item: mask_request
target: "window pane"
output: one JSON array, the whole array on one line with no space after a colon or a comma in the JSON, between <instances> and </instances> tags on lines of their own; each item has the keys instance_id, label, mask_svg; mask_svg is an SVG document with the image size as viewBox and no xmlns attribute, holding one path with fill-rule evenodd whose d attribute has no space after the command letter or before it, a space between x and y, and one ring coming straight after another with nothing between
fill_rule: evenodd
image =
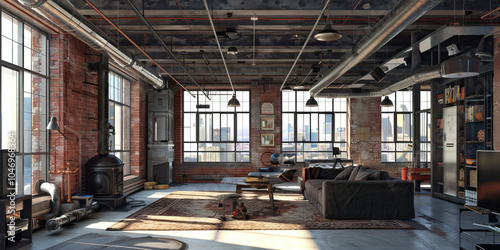
<instances>
[{"instance_id":1,"label":"window pane","mask_svg":"<svg viewBox=\"0 0 500 250\"><path fill-rule=\"evenodd\" d=\"M282 114L282 141L294 141L294 115L289 113L286 113Z\"/></svg>"},{"instance_id":2,"label":"window pane","mask_svg":"<svg viewBox=\"0 0 500 250\"><path fill-rule=\"evenodd\" d=\"M318 124L318 114L311 114L311 120L310 131L311 136L310 141L318 141L319 137L318 136L319 131Z\"/></svg>"},{"instance_id":3,"label":"window pane","mask_svg":"<svg viewBox=\"0 0 500 250\"><path fill-rule=\"evenodd\" d=\"M347 141L347 137L346 126L347 125L346 118L346 114L344 113L336 113L335 116L335 141L339 142L342 141Z\"/></svg>"},{"instance_id":4,"label":"window pane","mask_svg":"<svg viewBox=\"0 0 500 250\"><path fill-rule=\"evenodd\" d=\"M196 118L196 114L192 113L188 114L184 114L184 129L183 133L184 141L196 141L196 124L197 126Z\"/></svg>"},{"instance_id":5,"label":"window pane","mask_svg":"<svg viewBox=\"0 0 500 250\"><path fill-rule=\"evenodd\" d=\"M298 136L297 140L300 141L309 141L311 140L310 121L310 115L308 114L298 114L297 117L297 131L298 129L297 136Z\"/></svg>"},{"instance_id":6,"label":"window pane","mask_svg":"<svg viewBox=\"0 0 500 250\"><path fill-rule=\"evenodd\" d=\"M237 118L238 128L238 132L237 141L249 141L250 139L250 117L248 113L243 113L245 114L238 114L238 120Z\"/></svg>"},{"instance_id":7,"label":"window pane","mask_svg":"<svg viewBox=\"0 0 500 250\"><path fill-rule=\"evenodd\" d=\"M410 112L413 110L412 99L412 91L397 91L396 94L396 100L395 104L396 108L396 111L409 112Z\"/></svg>"},{"instance_id":8,"label":"window pane","mask_svg":"<svg viewBox=\"0 0 500 250\"><path fill-rule=\"evenodd\" d=\"M282 110L283 112L287 112L291 111L291 112L295 111L295 93L297 92L282 92Z\"/></svg>"},{"instance_id":9,"label":"window pane","mask_svg":"<svg viewBox=\"0 0 500 250\"><path fill-rule=\"evenodd\" d=\"M382 113L381 123L382 133L382 141L393 141L394 139L393 133L394 129L393 126L394 122L393 119L394 117L392 113Z\"/></svg>"},{"instance_id":10,"label":"window pane","mask_svg":"<svg viewBox=\"0 0 500 250\"><path fill-rule=\"evenodd\" d=\"M17 141L18 132L17 130L18 124L18 116L19 108L18 96L19 74L17 71L12 70L2 66L1 85L1 93L2 135L2 149L8 149L10 144L9 141L10 136L13 132ZM31 102L29 106L31 107ZM19 149L16 147L17 151Z\"/></svg>"},{"instance_id":11,"label":"window pane","mask_svg":"<svg viewBox=\"0 0 500 250\"><path fill-rule=\"evenodd\" d=\"M400 141L411 141L412 139L412 122L411 113L409 114L397 114L397 140Z\"/></svg>"}]
</instances>

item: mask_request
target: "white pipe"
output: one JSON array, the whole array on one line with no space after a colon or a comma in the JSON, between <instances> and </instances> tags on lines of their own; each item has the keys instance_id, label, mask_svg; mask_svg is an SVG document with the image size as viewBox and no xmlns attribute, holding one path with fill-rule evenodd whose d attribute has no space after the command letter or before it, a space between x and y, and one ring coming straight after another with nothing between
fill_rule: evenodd
<instances>
[{"instance_id":1,"label":"white pipe","mask_svg":"<svg viewBox=\"0 0 500 250\"><path fill-rule=\"evenodd\" d=\"M42 0L38 1L30 0L18 0L21 4L32 9L57 25L57 26L75 36L93 48L108 55L117 63L122 66L130 68L144 80L155 88L158 89L163 89L165 83L161 77L154 74L140 65L130 56L121 51L109 42L92 28L91 29L92 24L82 19L75 9L73 15L52 0Z\"/></svg>"}]
</instances>

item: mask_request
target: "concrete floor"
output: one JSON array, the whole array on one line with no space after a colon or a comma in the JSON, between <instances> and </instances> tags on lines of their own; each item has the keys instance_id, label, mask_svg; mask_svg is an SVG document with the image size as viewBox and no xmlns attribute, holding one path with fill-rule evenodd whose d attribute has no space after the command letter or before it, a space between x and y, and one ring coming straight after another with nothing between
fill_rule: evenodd
<instances>
[{"instance_id":1,"label":"concrete floor","mask_svg":"<svg viewBox=\"0 0 500 250\"><path fill-rule=\"evenodd\" d=\"M431 197L428 191L423 191L415 195L416 218L410 222L415 228L410 230L294 230L288 231L264 230L242 231L128 231L121 232L105 231L106 228L142 208L138 207L128 211L101 211L95 214L90 218L65 227L54 232L47 232L44 228L36 230L33 234L33 243L21 249L46 249L77 236L88 233L94 233L135 237L151 236L156 237L173 238L187 243L190 249L330 249L406 249L459 249L459 210L462 206ZM166 190L146 190L135 193L129 196L137 200L142 200L149 204L174 191L234 191L234 185L220 184L210 183L212 184L193 184L174 186ZM493 238L491 233L472 233L463 232L462 237L462 246L466 249L474 249L475 243L492 243ZM473 212L462 213L463 227L478 228L472 225L472 222L486 223L488 216L480 215ZM500 242L500 237L496 236L496 243Z\"/></svg>"}]
</instances>

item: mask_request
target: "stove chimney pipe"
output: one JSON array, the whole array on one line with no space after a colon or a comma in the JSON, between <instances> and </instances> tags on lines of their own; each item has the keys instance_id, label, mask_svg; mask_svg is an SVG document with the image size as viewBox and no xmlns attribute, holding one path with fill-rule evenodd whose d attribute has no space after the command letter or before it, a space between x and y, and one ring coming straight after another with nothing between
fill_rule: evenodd
<instances>
[{"instance_id":1,"label":"stove chimney pipe","mask_svg":"<svg viewBox=\"0 0 500 250\"><path fill-rule=\"evenodd\" d=\"M108 120L109 118L109 80L108 76L109 72L109 67L108 58L101 53L99 62L89 63L89 69L92 70L93 69L97 71L98 77L98 148L97 152L101 155L108 154L109 152L109 145L110 129L114 135L114 129Z\"/></svg>"}]
</instances>

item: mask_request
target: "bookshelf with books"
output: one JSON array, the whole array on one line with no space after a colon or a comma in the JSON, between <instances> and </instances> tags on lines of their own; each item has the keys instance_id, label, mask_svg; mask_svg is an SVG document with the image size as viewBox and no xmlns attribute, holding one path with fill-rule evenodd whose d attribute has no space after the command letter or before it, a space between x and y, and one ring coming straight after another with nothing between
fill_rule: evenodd
<instances>
[{"instance_id":1,"label":"bookshelf with books","mask_svg":"<svg viewBox=\"0 0 500 250\"><path fill-rule=\"evenodd\" d=\"M435 105L432 111L434 119L433 126L435 138L433 145L434 156L432 161L432 190L433 196L459 203L463 203L473 190L475 181L471 179L475 176L475 167L473 163L476 151L480 149L491 149L491 140L492 134L491 123L492 119L491 96L492 72L482 75L454 80L448 79L434 88Z\"/></svg>"}]
</instances>

